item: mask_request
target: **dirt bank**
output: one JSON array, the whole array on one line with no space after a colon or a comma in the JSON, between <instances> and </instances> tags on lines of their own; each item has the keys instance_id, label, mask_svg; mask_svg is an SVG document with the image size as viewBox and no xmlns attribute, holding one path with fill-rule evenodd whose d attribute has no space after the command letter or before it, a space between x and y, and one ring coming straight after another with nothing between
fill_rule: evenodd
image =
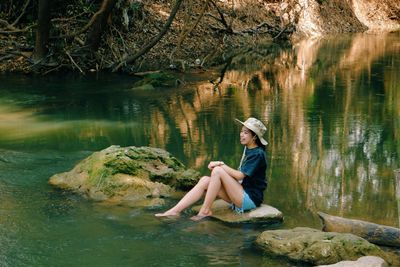
<instances>
[{"instance_id":1,"label":"dirt bank","mask_svg":"<svg viewBox=\"0 0 400 267\"><path fill-rule=\"evenodd\" d=\"M400 29L400 2L388 0L328 0L300 0L299 3L302 8L296 28L298 34L310 36L340 33L346 33L370 31L370 32L397 31Z\"/></svg>"},{"instance_id":2,"label":"dirt bank","mask_svg":"<svg viewBox=\"0 0 400 267\"><path fill-rule=\"evenodd\" d=\"M304 0L266 1L244 0L225 0L215 1L193 0L183 2L168 32L148 53L131 63L123 65L120 71L129 72L170 68L185 70L191 68L204 68L219 64L227 53L266 42L285 42L308 36L323 35L333 33L346 33L368 31L394 31L400 29L400 3L388 0ZM98 51L88 53L84 46L85 34L83 33L71 40L61 39L52 39L49 46L50 54L46 59L46 64L39 64L30 60L34 49L33 27L21 33L11 34L0 33L0 72L38 72L46 74L58 71L74 71L83 73L105 70L109 71L127 55L135 54L160 32L168 17L175 1L169 0L142 1L138 0L120 0L109 19L107 28ZM67 15L58 10L53 13L52 34L59 35L71 33L84 26L87 21L73 19L83 12L79 7L69 12L70 19L60 19ZM0 10L0 21L12 21L4 10ZM31 26L26 22L16 26L23 28Z\"/></svg>"}]
</instances>

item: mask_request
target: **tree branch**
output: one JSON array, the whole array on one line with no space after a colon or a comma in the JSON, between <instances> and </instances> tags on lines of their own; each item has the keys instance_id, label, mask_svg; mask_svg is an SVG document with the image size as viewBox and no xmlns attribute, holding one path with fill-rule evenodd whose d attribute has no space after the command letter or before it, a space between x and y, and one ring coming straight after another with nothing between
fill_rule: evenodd
<instances>
[{"instance_id":1,"label":"tree branch","mask_svg":"<svg viewBox=\"0 0 400 267\"><path fill-rule=\"evenodd\" d=\"M216 8L219 15L220 15L220 19L218 19L213 16L212 17L223 24L225 28L227 33L232 33L234 32L231 26L229 26L225 19L225 17L223 13L216 3L214 1L210 0L210 1L215 8Z\"/></svg>"},{"instance_id":2,"label":"tree branch","mask_svg":"<svg viewBox=\"0 0 400 267\"><path fill-rule=\"evenodd\" d=\"M77 67L79 71L83 74L85 74L83 71L73 59L69 52L67 51L65 51L66 54L69 58L73 65Z\"/></svg>"},{"instance_id":3,"label":"tree branch","mask_svg":"<svg viewBox=\"0 0 400 267\"><path fill-rule=\"evenodd\" d=\"M58 36L59 37L53 37L56 39L64 39L62 38L70 39L83 33L87 31L94 23L98 18L100 16L106 11L106 4L105 6L106 1L103 1L103 2L99 10L94 14L93 15L87 24L80 30L76 32L70 34Z\"/></svg>"},{"instance_id":4,"label":"tree branch","mask_svg":"<svg viewBox=\"0 0 400 267\"><path fill-rule=\"evenodd\" d=\"M146 45L138 52L135 54L131 56L127 56L122 59L113 69L112 71L115 72L119 70L122 66L128 63L130 63L134 61L146 53L159 42L169 29L176 15L177 11L178 11L183 0L176 0L175 4L172 10L168 19L160 33L156 36Z\"/></svg>"},{"instance_id":5,"label":"tree branch","mask_svg":"<svg viewBox=\"0 0 400 267\"><path fill-rule=\"evenodd\" d=\"M23 16L25 13L27 8L30 3L30 0L27 0L24 5L23 9L21 13L18 17L11 25L13 28L16 25Z\"/></svg>"},{"instance_id":6,"label":"tree branch","mask_svg":"<svg viewBox=\"0 0 400 267\"><path fill-rule=\"evenodd\" d=\"M212 1L210 0L206 0L200 12L200 14L193 25L188 27L188 28L183 30L180 35L178 40L177 45L176 51L179 51L182 44L184 40L196 27L200 21L204 14L209 4L209 1Z\"/></svg>"},{"instance_id":7,"label":"tree branch","mask_svg":"<svg viewBox=\"0 0 400 267\"><path fill-rule=\"evenodd\" d=\"M13 34L25 32L36 26L36 24L35 24L28 26L23 29L14 28L13 30L7 31L0 31L0 34Z\"/></svg>"}]
</instances>

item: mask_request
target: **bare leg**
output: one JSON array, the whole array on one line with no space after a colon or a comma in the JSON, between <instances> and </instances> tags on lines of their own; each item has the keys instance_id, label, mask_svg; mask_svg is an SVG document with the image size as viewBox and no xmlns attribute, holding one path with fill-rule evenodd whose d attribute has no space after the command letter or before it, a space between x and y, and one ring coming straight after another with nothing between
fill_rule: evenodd
<instances>
[{"instance_id":1,"label":"bare leg","mask_svg":"<svg viewBox=\"0 0 400 267\"><path fill-rule=\"evenodd\" d=\"M159 213L154 215L158 217L167 216L178 216L180 213L182 211L199 200L203 195L208 186L210 181L210 177L206 176L203 176L199 181L178 203L175 206L163 213Z\"/></svg>"},{"instance_id":2,"label":"bare leg","mask_svg":"<svg viewBox=\"0 0 400 267\"><path fill-rule=\"evenodd\" d=\"M228 174L226 172L223 168L219 167L215 167L212 171L210 181L208 185L207 191L204 202L198 214L191 219L198 220L208 216L212 215L211 206L218 194L224 193L227 198L232 202L239 207L243 206L242 205L243 193L243 188L241 184L235 179Z\"/></svg>"}]
</instances>

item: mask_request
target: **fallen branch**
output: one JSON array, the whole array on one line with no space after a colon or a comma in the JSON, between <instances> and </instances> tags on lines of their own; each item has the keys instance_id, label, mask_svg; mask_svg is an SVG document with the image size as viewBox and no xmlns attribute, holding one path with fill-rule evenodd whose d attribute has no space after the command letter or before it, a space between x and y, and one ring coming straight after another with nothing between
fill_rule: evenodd
<instances>
[{"instance_id":1,"label":"fallen branch","mask_svg":"<svg viewBox=\"0 0 400 267\"><path fill-rule=\"evenodd\" d=\"M219 27L211 25L209 26L212 30L222 33L226 33L231 35L240 34L240 33L232 29L232 31L228 32L226 28ZM213 16L209 14L207 14L210 16Z\"/></svg>"},{"instance_id":2,"label":"fallen branch","mask_svg":"<svg viewBox=\"0 0 400 267\"><path fill-rule=\"evenodd\" d=\"M12 30L16 30L16 28L12 26L12 25L8 23L8 21L1 19L0 20L0 25L2 25L7 29Z\"/></svg>"},{"instance_id":3,"label":"fallen branch","mask_svg":"<svg viewBox=\"0 0 400 267\"><path fill-rule=\"evenodd\" d=\"M124 38L121 32L114 26L113 27L113 28L117 33L120 39L124 49L124 51L128 50L128 46L127 46Z\"/></svg>"},{"instance_id":4,"label":"fallen branch","mask_svg":"<svg viewBox=\"0 0 400 267\"><path fill-rule=\"evenodd\" d=\"M77 64L73 59L71 55L70 55L68 51L65 51L66 54L69 58L73 65L77 67L79 71L83 74L85 74L83 71Z\"/></svg>"},{"instance_id":5,"label":"fallen branch","mask_svg":"<svg viewBox=\"0 0 400 267\"><path fill-rule=\"evenodd\" d=\"M273 39L277 39L288 27L288 25L282 29L277 35L273 37Z\"/></svg>"},{"instance_id":6,"label":"fallen branch","mask_svg":"<svg viewBox=\"0 0 400 267\"><path fill-rule=\"evenodd\" d=\"M1 19L0 20L0 25L3 25L6 30L0 30L0 34L12 34L25 32L32 28L36 26L36 24L33 24L24 28L24 29L15 28L13 24L9 24L8 21Z\"/></svg>"},{"instance_id":7,"label":"fallen branch","mask_svg":"<svg viewBox=\"0 0 400 267\"><path fill-rule=\"evenodd\" d=\"M203 67L206 61L207 60L216 54L220 48L218 47L216 47L216 48L206 55L201 62L200 66Z\"/></svg>"},{"instance_id":8,"label":"fallen branch","mask_svg":"<svg viewBox=\"0 0 400 267\"><path fill-rule=\"evenodd\" d=\"M0 34L6 34L4 35L14 34L26 32L35 26L37 25L35 24L36 25L32 25L27 27L23 29L19 29L8 31L0 31Z\"/></svg>"},{"instance_id":9,"label":"fallen branch","mask_svg":"<svg viewBox=\"0 0 400 267\"><path fill-rule=\"evenodd\" d=\"M43 76L48 74L52 72L57 70L62 67L66 65L63 64L62 64L58 65L58 66L47 71L42 74Z\"/></svg>"},{"instance_id":10,"label":"fallen branch","mask_svg":"<svg viewBox=\"0 0 400 267\"><path fill-rule=\"evenodd\" d=\"M210 0L210 3L215 7L217 11L220 16L220 19L217 18L210 14L209 15L218 21L224 26L227 33L234 33L234 32L231 26L226 22L225 17L223 13L216 3L214 1Z\"/></svg>"},{"instance_id":11,"label":"fallen branch","mask_svg":"<svg viewBox=\"0 0 400 267\"><path fill-rule=\"evenodd\" d=\"M15 50L11 50L13 51L7 51L8 54L16 56L21 56L23 57L29 61L31 61L31 58L23 53L20 53L22 52Z\"/></svg>"},{"instance_id":12,"label":"fallen branch","mask_svg":"<svg viewBox=\"0 0 400 267\"><path fill-rule=\"evenodd\" d=\"M77 18L82 16L86 16L87 14L87 12L85 11L71 17L63 18L55 18L51 19L52 24L53 23L58 22L66 22L75 21L80 22L84 22L88 21L85 19L84 21L83 19L79 20Z\"/></svg>"},{"instance_id":13,"label":"fallen branch","mask_svg":"<svg viewBox=\"0 0 400 267\"><path fill-rule=\"evenodd\" d=\"M183 42L188 35L194 30L200 21L202 17L203 17L208 5L210 4L208 3L213 1L209 0L206 0L201 10L200 14L197 18L194 24L183 30L180 35L178 40L177 45L176 51L179 51Z\"/></svg>"},{"instance_id":14,"label":"fallen branch","mask_svg":"<svg viewBox=\"0 0 400 267\"><path fill-rule=\"evenodd\" d=\"M261 28L266 27L267 29L267 33L270 30L274 30L274 27L270 25L266 22L263 22L261 23L256 26L255 27L246 29L241 31L242 32L250 33L248 32L254 33L258 33Z\"/></svg>"},{"instance_id":15,"label":"fallen branch","mask_svg":"<svg viewBox=\"0 0 400 267\"><path fill-rule=\"evenodd\" d=\"M0 61L6 60L12 58L16 56L17 55L9 54L7 55L6 55L2 57L0 57Z\"/></svg>"},{"instance_id":16,"label":"fallen branch","mask_svg":"<svg viewBox=\"0 0 400 267\"><path fill-rule=\"evenodd\" d=\"M27 0L24 5L23 9L21 13L17 18L11 25L13 28L16 25L23 16L25 13L28 6L30 2L30 0Z\"/></svg>"},{"instance_id":17,"label":"fallen branch","mask_svg":"<svg viewBox=\"0 0 400 267\"><path fill-rule=\"evenodd\" d=\"M134 61L146 53L159 42L169 29L183 0L176 0L175 4L172 10L171 11L170 15L161 32L156 36L146 45L138 52L135 54L131 56L126 56L114 67L112 71L115 72L119 70L123 65L130 63Z\"/></svg>"}]
</instances>

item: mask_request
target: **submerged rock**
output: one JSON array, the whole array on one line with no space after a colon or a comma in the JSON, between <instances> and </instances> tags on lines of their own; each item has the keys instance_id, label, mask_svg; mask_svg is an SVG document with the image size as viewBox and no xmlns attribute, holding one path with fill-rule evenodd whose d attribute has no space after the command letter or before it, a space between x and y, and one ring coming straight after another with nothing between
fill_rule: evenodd
<instances>
[{"instance_id":1,"label":"submerged rock","mask_svg":"<svg viewBox=\"0 0 400 267\"><path fill-rule=\"evenodd\" d=\"M143 77L140 81L135 82L132 87L133 90L153 90L156 88L162 88L167 87L176 86L176 77L170 74L163 72L148 72L143 75L139 75Z\"/></svg>"},{"instance_id":2,"label":"submerged rock","mask_svg":"<svg viewBox=\"0 0 400 267\"><path fill-rule=\"evenodd\" d=\"M213 213L211 217L224 222L229 223L275 223L283 221L283 217L282 212L275 208L271 206L264 204L257 208L250 211L239 214L231 209L229 204L223 200L215 200L212 206L212 211ZM201 206L197 206L192 209L198 212Z\"/></svg>"},{"instance_id":3,"label":"submerged rock","mask_svg":"<svg viewBox=\"0 0 400 267\"><path fill-rule=\"evenodd\" d=\"M256 244L266 252L270 254L286 257L291 260L310 263L316 265L336 263L345 260L355 260L362 256L369 255L381 257L390 263L394 262L390 255L383 251L377 246L360 237L350 234L324 232L314 229L302 227L285 230L273 230L265 231L257 237Z\"/></svg>"},{"instance_id":4,"label":"submerged rock","mask_svg":"<svg viewBox=\"0 0 400 267\"><path fill-rule=\"evenodd\" d=\"M127 147L111 146L101 151L96 152L80 162L70 171L54 175L50 178L49 183L55 186L65 189L69 189L82 194L91 199L101 201L108 201L117 204L126 204L132 206L139 206L158 205L163 203L163 197L169 197L178 190L185 190L194 185L198 181L199 173L191 169L186 169L184 165L166 151L158 148L144 147Z\"/></svg>"},{"instance_id":5,"label":"submerged rock","mask_svg":"<svg viewBox=\"0 0 400 267\"><path fill-rule=\"evenodd\" d=\"M334 264L328 265L320 265L316 267L388 267L388 265L385 260L379 257L373 256L364 256L355 261L342 261Z\"/></svg>"}]
</instances>

